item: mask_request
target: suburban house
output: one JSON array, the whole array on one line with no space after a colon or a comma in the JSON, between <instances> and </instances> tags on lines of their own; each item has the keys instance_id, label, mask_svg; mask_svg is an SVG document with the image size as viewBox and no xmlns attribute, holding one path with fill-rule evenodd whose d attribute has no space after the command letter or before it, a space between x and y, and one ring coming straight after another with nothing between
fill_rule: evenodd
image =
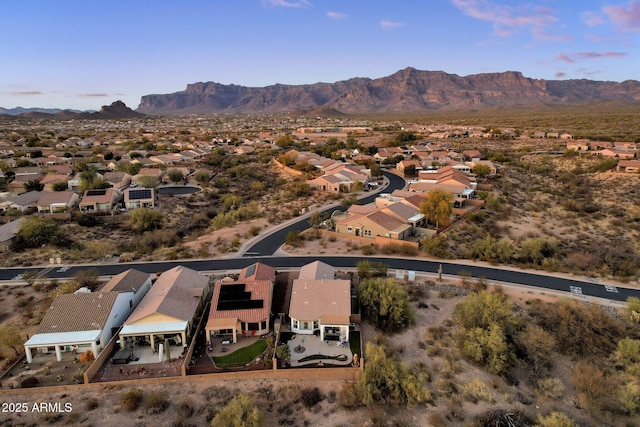
<instances>
[{"instance_id":1,"label":"suburban house","mask_svg":"<svg viewBox=\"0 0 640 427\"><path fill-rule=\"evenodd\" d=\"M10 247L19 231L22 224L26 219L26 217L19 217L17 220L11 221L0 226L0 251L4 252Z\"/></svg>"},{"instance_id":2,"label":"suburban house","mask_svg":"<svg viewBox=\"0 0 640 427\"><path fill-rule=\"evenodd\" d=\"M111 184L113 188L120 191L126 188L130 185L131 181L131 175L125 172L119 171L115 171L111 172L104 172L104 179Z\"/></svg>"},{"instance_id":3,"label":"suburban house","mask_svg":"<svg viewBox=\"0 0 640 427\"><path fill-rule=\"evenodd\" d=\"M44 192L38 191L32 191L15 196L12 196L5 199L0 202L0 211L5 212L11 210L16 210L23 213L36 208L38 201L43 193Z\"/></svg>"},{"instance_id":4,"label":"suburban house","mask_svg":"<svg viewBox=\"0 0 640 427\"><path fill-rule=\"evenodd\" d=\"M417 175L419 170L423 170L421 163L417 160L402 160L396 164L396 169L402 173L403 175L407 173L406 172L407 168L411 169L412 166L413 168L413 176Z\"/></svg>"},{"instance_id":5,"label":"suburban house","mask_svg":"<svg viewBox=\"0 0 640 427\"><path fill-rule=\"evenodd\" d=\"M270 321L272 297L275 280L275 268L262 263L255 263L243 269L240 273L238 280L227 278L215 283L209 317L206 327L207 340L211 340L215 337L226 337L236 344L238 335L246 336L263 335L270 331Z\"/></svg>"},{"instance_id":6,"label":"suburban house","mask_svg":"<svg viewBox=\"0 0 640 427\"><path fill-rule=\"evenodd\" d=\"M68 185L68 181L72 178L68 175L62 174L47 174L40 180L40 184L44 185L43 190L50 192L54 191L54 185L58 183L64 183L66 188Z\"/></svg>"},{"instance_id":7,"label":"suburban house","mask_svg":"<svg viewBox=\"0 0 640 427\"><path fill-rule=\"evenodd\" d=\"M114 276L101 288L100 292L117 292L123 294L128 294L130 297L130 305L132 309L136 307L149 290L152 284L152 275L134 269L130 269Z\"/></svg>"},{"instance_id":8,"label":"suburban house","mask_svg":"<svg viewBox=\"0 0 640 427\"><path fill-rule=\"evenodd\" d=\"M403 240L411 235L412 226L378 209L371 212L365 213L347 212L344 217L335 219L335 230L337 233L374 239L378 236L385 237L396 240Z\"/></svg>"},{"instance_id":9,"label":"suburban house","mask_svg":"<svg viewBox=\"0 0 640 427\"><path fill-rule=\"evenodd\" d=\"M37 203L37 209L39 213L48 213L65 212L78 205L80 198L78 194L72 191L60 191L58 192L43 192Z\"/></svg>"},{"instance_id":10,"label":"suburban house","mask_svg":"<svg viewBox=\"0 0 640 427\"><path fill-rule=\"evenodd\" d=\"M177 266L161 274L125 322L119 334L120 344L124 350L127 340L148 343L155 352L159 349L157 345L162 340L167 339L171 340L178 346L182 348L187 346L194 324L195 319L200 316L209 297L209 277L182 266Z\"/></svg>"},{"instance_id":11,"label":"suburban house","mask_svg":"<svg viewBox=\"0 0 640 427\"><path fill-rule=\"evenodd\" d=\"M291 331L298 334L318 334L321 340L336 340L342 342L349 341L349 330L351 311L351 285L350 280L335 279L335 268L318 260L302 267L298 278L294 280L292 290L289 310L290 326Z\"/></svg>"},{"instance_id":12,"label":"suburban house","mask_svg":"<svg viewBox=\"0 0 640 427\"><path fill-rule=\"evenodd\" d=\"M111 188L103 189L86 190L79 205L80 212L110 212L114 207L119 199L120 195L115 189Z\"/></svg>"},{"instance_id":13,"label":"suburban house","mask_svg":"<svg viewBox=\"0 0 640 427\"><path fill-rule=\"evenodd\" d=\"M636 152L635 150L624 149L620 148L605 148L598 151L593 152L593 154L598 156L611 158L630 159L635 158Z\"/></svg>"},{"instance_id":14,"label":"suburban house","mask_svg":"<svg viewBox=\"0 0 640 427\"><path fill-rule=\"evenodd\" d=\"M335 193L352 191L353 187L357 181L364 185L369 180L369 175L363 170L353 165L339 163L335 163L324 169L325 174L308 182L309 186L320 191L330 192Z\"/></svg>"},{"instance_id":15,"label":"suburban house","mask_svg":"<svg viewBox=\"0 0 640 427\"><path fill-rule=\"evenodd\" d=\"M133 176L132 181L138 184L142 184L143 177L149 176L153 177L154 182L157 186L161 182L163 174L163 170L156 168L141 168L135 176Z\"/></svg>"},{"instance_id":16,"label":"suburban house","mask_svg":"<svg viewBox=\"0 0 640 427\"><path fill-rule=\"evenodd\" d=\"M62 361L62 352L75 351L78 355L89 349L97 356L132 310L129 294L115 292L77 292L73 294L64 294L57 296L46 313L35 334L25 342L24 346L28 364L32 363L33 351L44 353L54 352L58 361Z\"/></svg>"},{"instance_id":17,"label":"suburban house","mask_svg":"<svg viewBox=\"0 0 640 427\"><path fill-rule=\"evenodd\" d=\"M154 188L129 188L124 191L124 199L125 209L148 208L152 209L157 207L157 203L156 192Z\"/></svg>"},{"instance_id":18,"label":"suburban house","mask_svg":"<svg viewBox=\"0 0 640 427\"><path fill-rule=\"evenodd\" d=\"M12 181L7 184L7 191L15 195L22 194L26 192L25 184L31 181L35 181L39 182L44 176L42 173L37 175L16 175Z\"/></svg>"},{"instance_id":19,"label":"suburban house","mask_svg":"<svg viewBox=\"0 0 640 427\"><path fill-rule=\"evenodd\" d=\"M467 174L450 166L446 166L435 171L422 171L419 175L418 181L409 184L409 190L419 192L429 192L437 189L454 194L454 206L460 207L464 206L466 200L472 198L475 193L476 182L472 180Z\"/></svg>"},{"instance_id":20,"label":"suburban house","mask_svg":"<svg viewBox=\"0 0 640 427\"><path fill-rule=\"evenodd\" d=\"M618 162L616 169L617 172L630 173L638 173L640 170L640 160L627 160L623 159Z\"/></svg>"}]
</instances>

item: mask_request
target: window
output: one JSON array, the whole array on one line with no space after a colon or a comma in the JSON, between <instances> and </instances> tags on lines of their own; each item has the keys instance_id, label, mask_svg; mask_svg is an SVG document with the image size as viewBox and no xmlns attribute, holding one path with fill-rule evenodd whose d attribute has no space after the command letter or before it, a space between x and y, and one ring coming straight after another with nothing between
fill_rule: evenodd
<instances>
[{"instance_id":1,"label":"window","mask_svg":"<svg viewBox=\"0 0 640 427\"><path fill-rule=\"evenodd\" d=\"M302 329L307 330L309 329L309 323L305 321L304 323L303 321L303 324Z\"/></svg>"},{"instance_id":2,"label":"window","mask_svg":"<svg viewBox=\"0 0 640 427\"><path fill-rule=\"evenodd\" d=\"M371 230L364 230L364 235L367 236L371 236L372 234Z\"/></svg>"},{"instance_id":3,"label":"window","mask_svg":"<svg viewBox=\"0 0 640 427\"><path fill-rule=\"evenodd\" d=\"M319 322L318 320L314 320L313 323L313 328L314 330L319 329Z\"/></svg>"},{"instance_id":4,"label":"window","mask_svg":"<svg viewBox=\"0 0 640 427\"><path fill-rule=\"evenodd\" d=\"M261 324L261 330L263 330L267 329L267 321L262 321Z\"/></svg>"},{"instance_id":5,"label":"window","mask_svg":"<svg viewBox=\"0 0 640 427\"><path fill-rule=\"evenodd\" d=\"M298 329L299 327L299 322L297 320L293 319L292 321L293 325L292 324L293 328Z\"/></svg>"},{"instance_id":6,"label":"window","mask_svg":"<svg viewBox=\"0 0 640 427\"><path fill-rule=\"evenodd\" d=\"M248 330L252 331L256 331L259 330L259 323L257 322L253 323L249 323L248 326Z\"/></svg>"}]
</instances>

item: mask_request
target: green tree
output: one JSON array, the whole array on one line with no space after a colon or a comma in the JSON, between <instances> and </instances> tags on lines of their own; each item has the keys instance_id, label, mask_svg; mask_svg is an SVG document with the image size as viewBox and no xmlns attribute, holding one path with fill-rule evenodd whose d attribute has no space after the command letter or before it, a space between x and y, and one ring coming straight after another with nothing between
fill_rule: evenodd
<instances>
[{"instance_id":1,"label":"green tree","mask_svg":"<svg viewBox=\"0 0 640 427\"><path fill-rule=\"evenodd\" d=\"M373 262L366 260L358 261L356 265L358 272L358 277L361 279L367 279L375 277L387 277L388 265L381 262Z\"/></svg>"},{"instance_id":2,"label":"green tree","mask_svg":"<svg viewBox=\"0 0 640 427\"><path fill-rule=\"evenodd\" d=\"M310 215L309 220L309 225L312 227L318 227L325 221L329 218L329 214L322 212L319 211L315 211Z\"/></svg>"},{"instance_id":3,"label":"green tree","mask_svg":"<svg viewBox=\"0 0 640 427\"><path fill-rule=\"evenodd\" d=\"M284 363L289 363L291 355L290 348L287 344L281 344L283 345L279 345L276 349L276 357L280 360L286 362Z\"/></svg>"},{"instance_id":4,"label":"green tree","mask_svg":"<svg viewBox=\"0 0 640 427\"><path fill-rule=\"evenodd\" d=\"M460 339L460 345L461 353L477 364L484 367L491 373L498 374L503 373L515 357L506 340L504 330L497 324L492 324L487 329L479 328L473 328L468 330L463 333Z\"/></svg>"},{"instance_id":5,"label":"green tree","mask_svg":"<svg viewBox=\"0 0 640 427\"><path fill-rule=\"evenodd\" d=\"M196 172L195 176L194 176L197 182L202 184L207 183L208 183L211 178L211 174L209 171L201 170L197 172Z\"/></svg>"},{"instance_id":6,"label":"green tree","mask_svg":"<svg viewBox=\"0 0 640 427\"><path fill-rule=\"evenodd\" d=\"M242 393L237 395L224 407L217 413L210 423L211 427L260 427L262 424L262 417L254 401L247 395Z\"/></svg>"},{"instance_id":7,"label":"green tree","mask_svg":"<svg viewBox=\"0 0 640 427\"><path fill-rule=\"evenodd\" d=\"M23 222L17 234L13 244L14 250L21 250L27 248L36 248L51 243L56 243L59 239L59 229L57 224L52 220L47 218L41 217L30 216Z\"/></svg>"},{"instance_id":8,"label":"green tree","mask_svg":"<svg viewBox=\"0 0 640 427\"><path fill-rule=\"evenodd\" d=\"M479 164L474 165L472 169L472 173L473 173L479 177L483 178L490 175L492 171L491 167L488 165L479 163Z\"/></svg>"},{"instance_id":9,"label":"green tree","mask_svg":"<svg viewBox=\"0 0 640 427\"><path fill-rule=\"evenodd\" d=\"M21 333L21 331L16 325L7 323L0 324L0 350L7 358L6 351L11 349L16 357L20 355L20 350L24 343L24 339Z\"/></svg>"},{"instance_id":10,"label":"green tree","mask_svg":"<svg viewBox=\"0 0 640 427\"><path fill-rule=\"evenodd\" d=\"M144 175L139 178L139 182L142 187L147 188L155 188L158 186L159 182L158 178L156 176L152 175Z\"/></svg>"},{"instance_id":11,"label":"green tree","mask_svg":"<svg viewBox=\"0 0 640 427\"><path fill-rule=\"evenodd\" d=\"M133 228L138 232L143 232L162 228L164 221L164 215L160 212L146 208L138 208L133 210L132 209L130 216Z\"/></svg>"},{"instance_id":12,"label":"green tree","mask_svg":"<svg viewBox=\"0 0 640 427\"><path fill-rule=\"evenodd\" d=\"M363 312L367 318L381 329L387 331L398 331L410 325L414 322L414 315L409 302L409 298L405 289L393 279L376 278L364 280L360 285L359 294Z\"/></svg>"},{"instance_id":13,"label":"green tree","mask_svg":"<svg viewBox=\"0 0 640 427\"><path fill-rule=\"evenodd\" d=\"M481 291L479 292L470 294L465 300L457 305L454 310L453 317L457 324L466 329L471 329L475 328L488 329L491 325L496 324L505 329L509 329L520 323L519 319L515 314L515 306L504 294L497 292Z\"/></svg>"},{"instance_id":14,"label":"green tree","mask_svg":"<svg viewBox=\"0 0 640 427\"><path fill-rule=\"evenodd\" d=\"M290 231L285 237L285 243L293 247L300 247L304 245L304 242L302 236L301 236L299 231Z\"/></svg>"},{"instance_id":15,"label":"green tree","mask_svg":"<svg viewBox=\"0 0 640 427\"><path fill-rule=\"evenodd\" d=\"M53 191L56 192L60 191L64 191L68 190L68 183L63 181L59 181L61 182L55 182L52 186Z\"/></svg>"},{"instance_id":16,"label":"green tree","mask_svg":"<svg viewBox=\"0 0 640 427\"><path fill-rule=\"evenodd\" d=\"M44 187L44 184L41 184L40 181L36 180L29 180L23 184L24 188L26 192L35 191L42 191Z\"/></svg>"},{"instance_id":17,"label":"green tree","mask_svg":"<svg viewBox=\"0 0 640 427\"><path fill-rule=\"evenodd\" d=\"M628 297L626 301L627 305L627 308L629 311L631 319L637 323L639 323L640 321L640 298L636 297Z\"/></svg>"},{"instance_id":18,"label":"green tree","mask_svg":"<svg viewBox=\"0 0 640 427\"><path fill-rule=\"evenodd\" d=\"M445 191L436 189L437 190L430 191L427 195L427 199L420 204L420 212L425 215L426 219L437 227L438 229L441 224L449 224L452 212L453 194Z\"/></svg>"},{"instance_id":19,"label":"green tree","mask_svg":"<svg viewBox=\"0 0 640 427\"><path fill-rule=\"evenodd\" d=\"M174 183L178 183L184 180L184 176L181 170L180 170L176 168L172 168L167 171L167 175L170 181Z\"/></svg>"}]
</instances>

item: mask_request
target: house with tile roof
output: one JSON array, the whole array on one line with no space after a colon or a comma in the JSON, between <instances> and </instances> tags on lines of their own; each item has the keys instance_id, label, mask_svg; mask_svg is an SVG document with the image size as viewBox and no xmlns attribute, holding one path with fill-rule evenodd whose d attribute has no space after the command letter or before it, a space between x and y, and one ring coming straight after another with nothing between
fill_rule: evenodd
<instances>
[{"instance_id":1,"label":"house with tile roof","mask_svg":"<svg viewBox=\"0 0 640 427\"><path fill-rule=\"evenodd\" d=\"M236 344L239 335L244 336L264 335L270 331L270 321L273 290L275 282L275 268L262 263L255 263L243 269L240 274L238 280L227 278L215 283L209 316L206 328L206 335L208 340L212 340L216 337L228 337Z\"/></svg>"},{"instance_id":2,"label":"house with tile roof","mask_svg":"<svg viewBox=\"0 0 640 427\"><path fill-rule=\"evenodd\" d=\"M56 297L41 322L35 334L25 342L24 346L28 364L32 362L34 353L55 353L57 361L62 361L62 353L74 351L79 354L88 349L97 357L118 328L133 309L130 294L111 291L109 292L79 292L72 294L63 294Z\"/></svg>"},{"instance_id":3,"label":"house with tile roof","mask_svg":"<svg viewBox=\"0 0 640 427\"><path fill-rule=\"evenodd\" d=\"M6 251L11 245L19 231L22 224L26 219L26 217L22 216L13 221L0 225L0 251Z\"/></svg>"},{"instance_id":4,"label":"house with tile roof","mask_svg":"<svg viewBox=\"0 0 640 427\"><path fill-rule=\"evenodd\" d=\"M385 237L396 240L403 240L410 236L412 226L398 219L394 216L388 214L377 208L371 212L362 214L351 213L340 219L336 219L335 224L335 230L337 233L374 239L378 236Z\"/></svg>"},{"instance_id":5,"label":"house with tile roof","mask_svg":"<svg viewBox=\"0 0 640 427\"><path fill-rule=\"evenodd\" d=\"M149 290L152 284L152 278L156 277L135 269L129 269L112 277L100 290L102 292L111 292L126 293L130 294L130 305L132 309L136 307Z\"/></svg>"},{"instance_id":6,"label":"house with tile roof","mask_svg":"<svg viewBox=\"0 0 640 427\"><path fill-rule=\"evenodd\" d=\"M43 192L37 203L37 209L39 213L47 213L66 212L79 204L80 197L76 192L70 191L59 191L57 192Z\"/></svg>"},{"instance_id":7,"label":"house with tile roof","mask_svg":"<svg viewBox=\"0 0 640 427\"><path fill-rule=\"evenodd\" d=\"M125 322L119 334L120 346L124 349L127 340L142 341L150 343L152 349L157 350L156 344L161 340L172 338L182 346L186 348L194 326L195 319L200 316L210 296L209 277L183 266L177 266L161 274Z\"/></svg>"},{"instance_id":8,"label":"house with tile roof","mask_svg":"<svg viewBox=\"0 0 640 427\"><path fill-rule=\"evenodd\" d=\"M121 194L111 187L106 189L98 189L86 190L79 204L80 211L85 212L109 212L114 208Z\"/></svg>"},{"instance_id":9,"label":"house with tile roof","mask_svg":"<svg viewBox=\"0 0 640 427\"><path fill-rule=\"evenodd\" d=\"M293 281L292 291L289 309L290 327L292 332L299 334L318 334L321 340L338 340L342 342L349 340L349 328L351 312L351 285L350 280L335 279L335 268L319 261L315 261L302 267L298 278Z\"/></svg>"}]
</instances>

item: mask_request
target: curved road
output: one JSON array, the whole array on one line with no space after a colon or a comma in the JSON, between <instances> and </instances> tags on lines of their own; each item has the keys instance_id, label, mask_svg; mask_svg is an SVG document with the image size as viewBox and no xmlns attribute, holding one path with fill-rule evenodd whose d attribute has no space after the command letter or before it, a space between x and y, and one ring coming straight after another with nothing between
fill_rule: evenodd
<instances>
[{"instance_id":1,"label":"curved road","mask_svg":"<svg viewBox=\"0 0 640 427\"><path fill-rule=\"evenodd\" d=\"M310 227L308 219L306 217L302 219L276 231L268 235L245 250L244 256L266 256L274 254L280 247L284 243L286 235L290 232L295 231L303 231ZM404 188L406 184L405 180L397 175L388 172L384 172L385 177L389 180L389 184L385 190L385 193L390 193L395 190ZM331 215L335 210L343 212L347 209L339 205L319 211ZM375 193L359 200L361 204L367 204L373 202L380 193Z\"/></svg>"}]
</instances>

